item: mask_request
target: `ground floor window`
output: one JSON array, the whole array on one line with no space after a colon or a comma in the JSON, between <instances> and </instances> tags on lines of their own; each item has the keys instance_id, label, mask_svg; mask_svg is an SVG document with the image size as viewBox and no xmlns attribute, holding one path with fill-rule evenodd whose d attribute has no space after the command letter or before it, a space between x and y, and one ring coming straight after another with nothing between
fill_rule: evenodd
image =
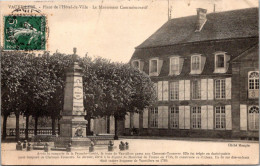
<instances>
[{"instance_id":1,"label":"ground floor window","mask_svg":"<svg viewBox=\"0 0 260 166\"><path fill-rule=\"evenodd\" d=\"M192 128L196 129L200 129L201 127L201 107L192 107Z\"/></svg>"},{"instance_id":2,"label":"ground floor window","mask_svg":"<svg viewBox=\"0 0 260 166\"><path fill-rule=\"evenodd\" d=\"M225 107L226 106L219 106L215 107L215 128L218 129L225 129L226 123L225 112L226 114Z\"/></svg>"},{"instance_id":3,"label":"ground floor window","mask_svg":"<svg viewBox=\"0 0 260 166\"><path fill-rule=\"evenodd\" d=\"M150 127L154 128L158 127L158 107L154 107L156 108L150 108Z\"/></svg>"},{"instance_id":4,"label":"ground floor window","mask_svg":"<svg viewBox=\"0 0 260 166\"><path fill-rule=\"evenodd\" d=\"M170 112L170 122L171 128L178 128L179 124L179 107L171 107Z\"/></svg>"},{"instance_id":5,"label":"ground floor window","mask_svg":"<svg viewBox=\"0 0 260 166\"><path fill-rule=\"evenodd\" d=\"M249 130L258 130L259 128L259 107L255 106L251 106L250 108L249 106L248 122L249 120Z\"/></svg>"}]
</instances>

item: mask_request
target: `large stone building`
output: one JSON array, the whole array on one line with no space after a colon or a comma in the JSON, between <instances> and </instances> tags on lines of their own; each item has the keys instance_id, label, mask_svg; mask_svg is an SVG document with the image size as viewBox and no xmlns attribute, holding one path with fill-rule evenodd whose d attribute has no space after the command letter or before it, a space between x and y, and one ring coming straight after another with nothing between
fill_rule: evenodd
<instances>
[{"instance_id":1,"label":"large stone building","mask_svg":"<svg viewBox=\"0 0 260 166\"><path fill-rule=\"evenodd\" d=\"M258 8L253 8L207 14L207 10L199 8L196 15L168 20L163 26L136 48L134 53L130 61L131 65L148 74L155 84L158 101L154 105L154 106L144 110L142 114L133 114L126 116L125 125L125 134L154 135L184 137L204 137L227 138L258 138L259 119L258 94L259 85L258 64Z\"/></svg>"}]
</instances>

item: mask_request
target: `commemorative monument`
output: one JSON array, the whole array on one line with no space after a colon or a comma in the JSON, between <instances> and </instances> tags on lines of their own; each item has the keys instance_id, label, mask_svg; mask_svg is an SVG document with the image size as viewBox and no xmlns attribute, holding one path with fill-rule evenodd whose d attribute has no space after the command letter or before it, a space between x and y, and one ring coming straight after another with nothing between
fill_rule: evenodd
<instances>
[{"instance_id":1,"label":"commemorative monument","mask_svg":"<svg viewBox=\"0 0 260 166\"><path fill-rule=\"evenodd\" d=\"M66 81L64 95L64 105L62 113L61 112L62 117L60 121L60 133L59 137L56 137L54 141L54 147L67 147L70 143L72 147L79 147L90 146L91 142L89 138L86 137L86 127L87 121L83 117L87 114L84 110L83 99L83 92L82 73L82 69L79 65L77 61L76 48L74 48L73 61L71 65L66 72Z\"/></svg>"}]
</instances>

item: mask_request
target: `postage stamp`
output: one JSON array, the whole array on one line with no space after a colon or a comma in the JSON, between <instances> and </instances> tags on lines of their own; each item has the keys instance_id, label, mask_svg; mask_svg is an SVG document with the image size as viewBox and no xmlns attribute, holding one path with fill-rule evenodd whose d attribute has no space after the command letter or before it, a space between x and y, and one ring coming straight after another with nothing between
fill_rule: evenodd
<instances>
[{"instance_id":1,"label":"postage stamp","mask_svg":"<svg viewBox=\"0 0 260 166\"><path fill-rule=\"evenodd\" d=\"M7 50L22 50L26 51L37 50L45 50L46 48L46 16L42 15L38 16L40 15L10 15L8 16L4 16L4 49Z\"/></svg>"}]
</instances>

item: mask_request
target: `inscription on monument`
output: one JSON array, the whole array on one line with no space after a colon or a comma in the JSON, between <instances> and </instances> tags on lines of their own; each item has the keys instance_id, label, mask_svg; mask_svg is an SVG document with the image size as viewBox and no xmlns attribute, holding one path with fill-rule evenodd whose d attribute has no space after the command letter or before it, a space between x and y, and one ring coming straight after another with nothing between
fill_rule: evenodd
<instances>
[{"instance_id":1,"label":"inscription on monument","mask_svg":"<svg viewBox=\"0 0 260 166\"><path fill-rule=\"evenodd\" d=\"M83 99L83 91L82 82L82 78L74 78L74 82L73 97L73 112L75 112L77 114L84 114Z\"/></svg>"}]
</instances>

